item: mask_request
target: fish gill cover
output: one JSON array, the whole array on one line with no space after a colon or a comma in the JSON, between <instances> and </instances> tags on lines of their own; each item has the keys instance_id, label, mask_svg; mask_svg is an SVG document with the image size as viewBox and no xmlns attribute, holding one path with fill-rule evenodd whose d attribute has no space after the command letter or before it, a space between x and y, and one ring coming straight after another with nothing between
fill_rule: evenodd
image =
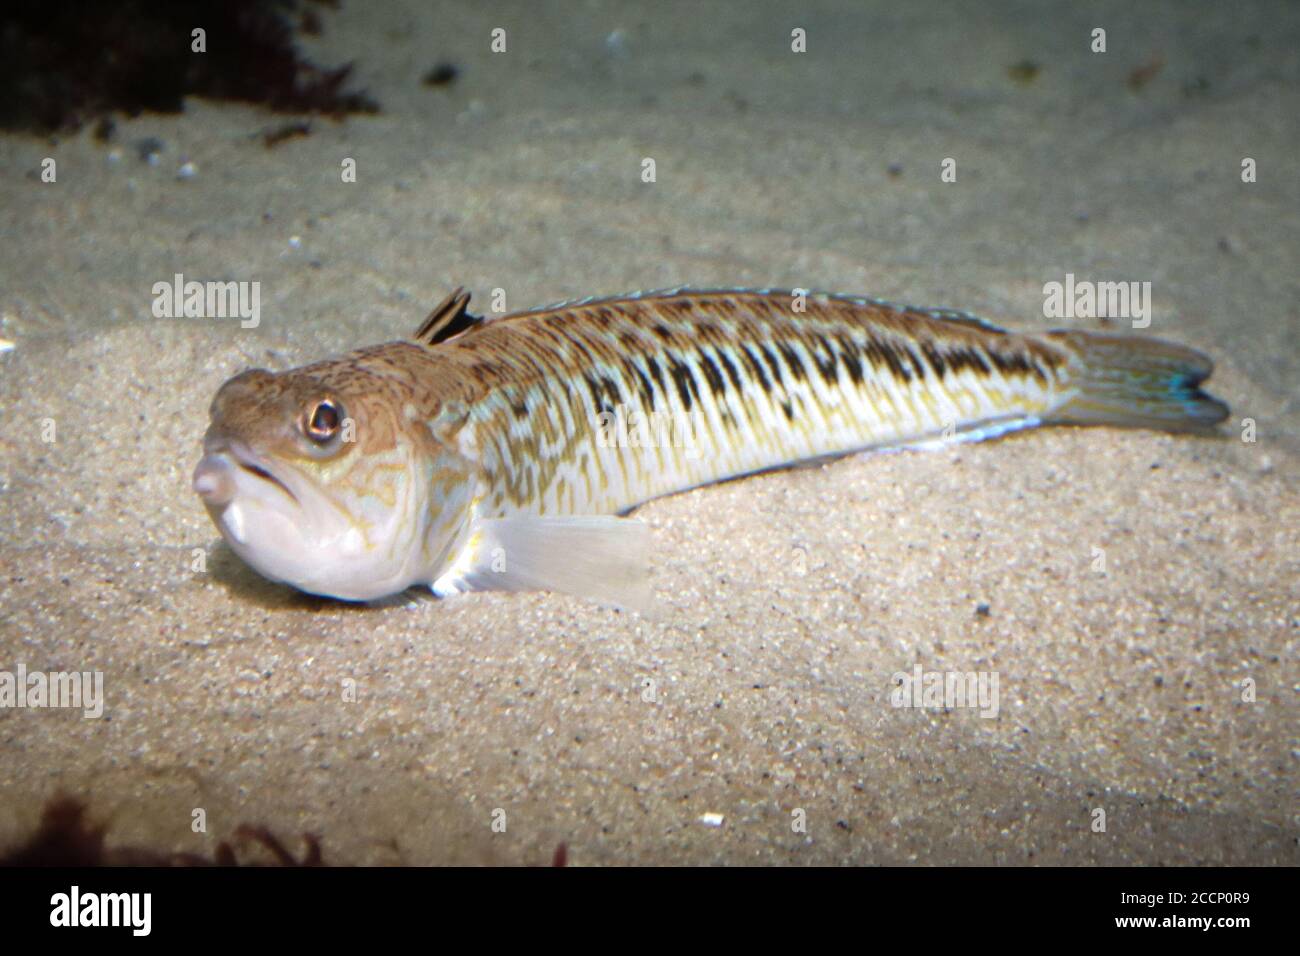
<instances>
[{"instance_id":1,"label":"fish gill cover","mask_svg":"<svg viewBox=\"0 0 1300 956\"><path fill-rule=\"evenodd\" d=\"M11 0L0 13L0 88L8 93L0 102L0 128L44 134L77 129L89 121L110 122L109 115L117 110L133 116L145 111L175 113L183 111L185 96L247 102L285 113L319 113L338 119L350 113L376 113L380 107L363 92L344 91L352 63L326 70L301 57L295 46L296 29L308 34L321 31L315 5L338 6L326 0L158 0L128 0L104 4L67 0ZM204 29L205 53L192 52L193 30Z\"/></svg>"}]
</instances>

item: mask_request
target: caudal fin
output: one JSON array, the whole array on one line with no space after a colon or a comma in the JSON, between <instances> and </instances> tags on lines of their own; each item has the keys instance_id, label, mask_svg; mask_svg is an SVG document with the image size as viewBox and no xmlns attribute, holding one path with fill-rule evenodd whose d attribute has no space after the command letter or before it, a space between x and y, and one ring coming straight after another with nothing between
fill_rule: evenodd
<instances>
[{"instance_id":1,"label":"caudal fin","mask_svg":"<svg viewBox=\"0 0 1300 956\"><path fill-rule=\"evenodd\" d=\"M1213 366L1210 358L1191 348L1157 339L1104 335L1082 332L1052 332L1047 338L1066 344L1080 359L1076 391L1046 419L1053 422L1151 428L1169 431L1207 432L1229 415L1228 405L1198 388L1210 376Z\"/></svg>"}]
</instances>

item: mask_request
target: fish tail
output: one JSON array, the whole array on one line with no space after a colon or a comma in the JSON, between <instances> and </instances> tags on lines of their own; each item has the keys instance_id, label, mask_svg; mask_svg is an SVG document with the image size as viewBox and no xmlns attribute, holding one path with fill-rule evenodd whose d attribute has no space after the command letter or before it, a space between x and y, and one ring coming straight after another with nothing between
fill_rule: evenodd
<instances>
[{"instance_id":1,"label":"fish tail","mask_svg":"<svg viewBox=\"0 0 1300 956\"><path fill-rule=\"evenodd\" d=\"M1209 432L1229 415L1228 405L1198 388L1210 376L1214 363L1203 353L1181 345L1152 338L1118 336L1072 331L1053 331L1044 337L1073 351L1079 359L1076 385L1045 420L1057 423L1151 428L1168 431Z\"/></svg>"}]
</instances>

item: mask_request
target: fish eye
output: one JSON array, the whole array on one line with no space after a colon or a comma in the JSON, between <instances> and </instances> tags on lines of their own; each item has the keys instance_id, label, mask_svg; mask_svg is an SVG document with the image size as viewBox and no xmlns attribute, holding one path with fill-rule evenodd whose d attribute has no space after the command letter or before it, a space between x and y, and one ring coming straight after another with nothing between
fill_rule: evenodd
<instances>
[{"instance_id":1,"label":"fish eye","mask_svg":"<svg viewBox=\"0 0 1300 956\"><path fill-rule=\"evenodd\" d=\"M324 399L315 404L305 421L304 430L307 436L316 443L323 445L329 442L339 433L344 417L341 407L331 399Z\"/></svg>"}]
</instances>

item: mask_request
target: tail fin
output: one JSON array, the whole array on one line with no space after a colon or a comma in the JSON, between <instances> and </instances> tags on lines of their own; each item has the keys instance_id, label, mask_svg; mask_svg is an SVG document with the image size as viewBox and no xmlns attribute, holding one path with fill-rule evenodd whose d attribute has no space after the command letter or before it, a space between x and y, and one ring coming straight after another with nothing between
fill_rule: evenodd
<instances>
[{"instance_id":1,"label":"tail fin","mask_svg":"<svg viewBox=\"0 0 1300 956\"><path fill-rule=\"evenodd\" d=\"M1191 348L1157 339L1060 331L1048 333L1048 338L1065 344L1079 356L1081 371L1074 394L1046 419L1057 423L1098 424L1176 431L1208 432L1230 414L1227 405L1197 387L1211 374L1213 364L1207 356Z\"/></svg>"}]
</instances>

